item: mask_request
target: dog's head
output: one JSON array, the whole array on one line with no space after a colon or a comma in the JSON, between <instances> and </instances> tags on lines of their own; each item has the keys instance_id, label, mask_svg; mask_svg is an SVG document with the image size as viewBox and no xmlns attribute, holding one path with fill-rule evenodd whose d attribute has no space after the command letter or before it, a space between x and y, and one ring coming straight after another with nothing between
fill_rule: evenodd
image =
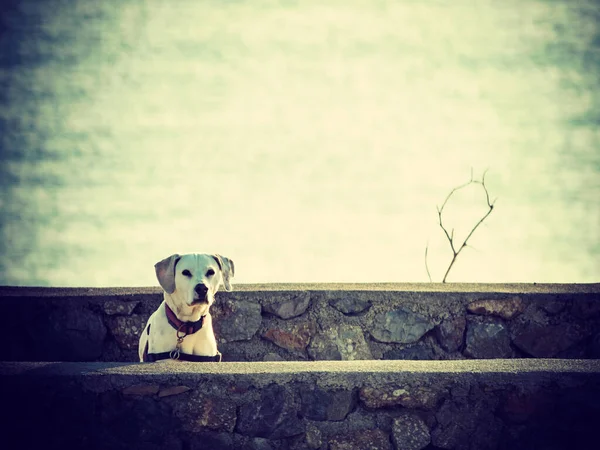
<instances>
[{"instance_id":1,"label":"dog's head","mask_svg":"<svg viewBox=\"0 0 600 450\"><path fill-rule=\"evenodd\" d=\"M222 284L228 292L232 290L231 279L234 275L234 262L228 258L219 255L199 254L191 254L181 255L175 254L155 264L157 278L164 291L171 296L177 308L186 316L196 313L204 316L214 301L214 295Z\"/></svg>"}]
</instances>

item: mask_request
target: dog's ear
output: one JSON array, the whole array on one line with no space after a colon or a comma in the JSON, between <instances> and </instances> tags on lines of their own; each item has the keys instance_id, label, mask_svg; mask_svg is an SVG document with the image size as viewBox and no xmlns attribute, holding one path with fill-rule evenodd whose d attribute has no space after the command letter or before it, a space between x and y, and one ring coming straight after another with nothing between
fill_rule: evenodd
<instances>
[{"instance_id":1,"label":"dog's ear","mask_svg":"<svg viewBox=\"0 0 600 450\"><path fill-rule=\"evenodd\" d=\"M162 260L155 264L155 269L157 278L161 286L167 294L172 294L175 290L175 267L180 258L180 254L174 254L169 257Z\"/></svg>"},{"instance_id":2,"label":"dog's ear","mask_svg":"<svg viewBox=\"0 0 600 450\"><path fill-rule=\"evenodd\" d=\"M234 277L235 272L235 268L233 260L223 256L214 253L213 257L217 262L221 270L223 282L226 291L232 291L232 287L230 279Z\"/></svg>"}]
</instances>

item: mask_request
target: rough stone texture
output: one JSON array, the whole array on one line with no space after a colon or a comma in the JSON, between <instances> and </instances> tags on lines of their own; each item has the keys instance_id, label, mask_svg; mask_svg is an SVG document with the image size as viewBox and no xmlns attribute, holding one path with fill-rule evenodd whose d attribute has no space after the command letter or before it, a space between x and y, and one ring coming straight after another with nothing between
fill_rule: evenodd
<instances>
[{"instance_id":1,"label":"rough stone texture","mask_svg":"<svg viewBox=\"0 0 600 450\"><path fill-rule=\"evenodd\" d=\"M369 346L365 340L362 328L357 326L342 324L340 326L330 329L323 333L318 334L311 342L309 349L309 354L312 359L321 360L360 360L373 358Z\"/></svg>"},{"instance_id":2,"label":"rough stone texture","mask_svg":"<svg viewBox=\"0 0 600 450\"><path fill-rule=\"evenodd\" d=\"M236 447L235 437L228 433L206 432L201 433L195 433L192 437L189 442L190 443L189 450L235 450L240 447ZM245 448L249 450L256 450L250 446Z\"/></svg>"},{"instance_id":3,"label":"rough stone texture","mask_svg":"<svg viewBox=\"0 0 600 450\"><path fill-rule=\"evenodd\" d=\"M464 342L464 337L466 326L466 318L462 316L445 319L441 324L436 327L436 336L441 347L448 352L456 352L460 350Z\"/></svg>"},{"instance_id":4,"label":"rough stone texture","mask_svg":"<svg viewBox=\"0 0 600 450\"><path fill-rule=\"evenodd\" d=\"M525 305L520 296L514 296L507 299L485 299L474 301L467 306L467 310L471 313L479 315L493 315L508 320L513 318L524 311Z\"/></svg>"},{"instance_id":5,"label":"rough stone texture","mask_svg":"<svg viewBox=\"0 0 600 450\"><path fill-rule=\"evenodd\" d=\"M413 360L434 360L439 359L430 340L425 340L412 345L410 345L404 348L394 349L384 353L383 358L384 359Z\"/></svg>"},{"instance_id":6,"label":"rough stone texture","mask_svg":"<svg viewBox=\"0 0 600 450\"><path fill-rule=\"evenodd\" d=\"M158 394L159 399L160 398L167 397L181 394L191 390L191 388L181 385L183 386L173 386L162 388L160 390Z\"/></svg>"},{"instance_id":7,"label":"rough stone texture","mask_svg":"<svg viewBox=\"0 0 600 450\"><path fill-rule=\"evenodd\" d=\"M343 390L328 391L315 386L305 385L300 389L301 405L300 411L302 416L311 420L322 421L342 421L353 409L356 403L356 396L353 391Z\"/></svg>"},{"instance_id":8,"label":"rough stone texture","mask_svg":"<svg viewBox=\"0 0 600 450\"><path fill-rule=\"evenodd\" d=\"M149 385L147 384L137 384L139 385L134 385L123 389L122 392L124 395L143 396L153 396L159 392L159 386L154 384Z\"/></svg>"},{"instance_id":9,"label":"rough stone texture","mask_svg":"<svg viewBox=\"0 0 600 450\"><path fill-rule=\"evenodd\" d=\"M181 420L183 429L189 432L196 433L204 432L208 430L214 431L233 432L236 421L236 405L230 400L226 398L211 396L199 390L197 390L175 397L169 397L168 400L173 406L174 414Z\"/></svg>"},{"instance_id":10,"label":"rough stone texture","mask_svg":"<svg viewBox=\"0 0 600 450\"><path fill-rule=\"evenodd\" d=\"M100 317L86 308L70 308L68 309L55 309L43 318L43 324L30 332L31 336L35 336L40 352L50 360L59 361L87 361L94 360L100 357L107 332L106 328ZM14 335L10 336L9 341L24 342L18 338L24 333L19 329ZM25 351L25 359L31 360L34 356Z\"/></svg>"},{"instance_id":11,"label":"rough stone texture","mask_svg":"<svg viewBox=\"0 0 600 450\"><path fill-rule=\"evenodd\" d=\"M530 392L526 392L512 391L507 394L500 409L501 415L504 420L510 423L522 424L527 422L532 416L543 409L547 409L551 408L551 402L547 395L540 391Z\"/></svg>"},{"instance_id":12,"label":"rough stone texture","mask_svg":"<svg viewBox=\"0 0 600 450\"><path fill-rule=\"evenodd\" d=\"M540 307L550 315L555 315L561 312L566 308L567 304L565 301L557 300L549 300L540 303Z\"/></svg>"},{"instance_id":13,"label":"rough stone texture","mask_svg":"<svg viewBox=\"0 0 600 450\"><path fill-rule=\"evenodd\" d=\"M279 355L275 353L268 353L263 357L263 361L267 362L270 361L284 361L284 359Z\"/></svg>"},{"instance_id":14,"label":"rough stone texture","mask_svg":"<svg viewBox=\"0 0 600 450\"><path fill-rule=\"evenodd\" d=\"M592 338L589 347L589 357L597 359L600 359L600 332L597 332Z\"/></svg>"},{"instance_id":15,"label":"rough stone texture","mask_svg":"<svg viewBox=\"0 0 600 450\"><path fill-rule=\"evenodd\" d=\"M577 299L575 302L574 300L572 309L574 316L583 319L595 318L600 316L600 301L597 299L593 299L587 298L585 299Z\"/></svg>"},{"instance_id":16,"label":"rough stone texture","mask_svg":"<svg viewBox=\"0 0 600 450\"><path fill-rule=\"evenodd\" d=\"M468 450L495 450L502 431L502 422L492 414L498 402L493 398L471 401L466 399L446 400L436 414L437 425L431 433L432 444L437 447L445 449Z\"/></svg>"},{"instance_id":17,"label":"rough stone texture","mask_svg":"<svg viewBox=\"0 0 600 450\"><path fill-rule=\"evenodd\" d=\"M363 299L352 297L341 297L343 298L329 299L329 305L346 315L356 315L364 312L368 310L372 305L371 301Z\"/></svg>"},{"instance_id":18,"label":"rough stone texture","mask_svg":"<svg viewBox=\"0 0 600 450\"><path fill-rule=\"evenodd\" d=\"M336 448L388 448L400 426L425 431L402 417L406 415L420 418L431 430L433 448L523 450L533 448L556 449L586 448L597 439L597 425L600 419L600 362L541 359L430 362L386 361L253 363L241 364L199 364L176 362L149 364L91 363L0 363L0 409L7 443L27 435L27 444L33 448L147 449L178 448L305 450L327 449L329 442ZM302 401L321 404L331 400L326 396L339 391L353 392L366 387L391 394L393 402L383 397L374 400L392 407L371 409L362 401L342 421L312 420L302 414ZM194 390L160 398L161 390L188 385ZM441 392L430 410L423 407L421 396L431 396L431 389ZM325 396L318 394L303 398L302 390L325 390ZM394 390L406 390L405 402L398 403ZM123 389L135 387L141 395L123 395ZM31 433L31 423L36 423L35 433Z\"/></svg>"},{"instance_id":19,"label":"rough stone texture","mask_svg":"<svg viewBox=\"0 0 600 450\"><path fill-rule=\"evenodd\" d=\"M487 359L496 358L509 358L512 354L512 350L510 344L510 337L509 332L503 321L499 319L488 318L484 320L478 320L475 318L469 318L467 327L465 355L475 358Z\"/></svg>"},{"instance_id":20,"label":"rough stone texture","mask_svg":"<svg viewBox=\"0 0 600 450\"><path fill-rule=\"evenodd\" d=\"M368 430L346 434L336 436L329 440L329 450L392 450L392 446L389 439L389 435L382 430L378 429L371 430Z\"/></svg>"},{"instance_id":21,"label":"rough stone texture","mask_svg":"<svg viewBox=\"0 0 600 450\"><path fill-rule=\"evenodd\" d=\"M435 327L435 323L427 317L404 308L399 309L376 315L373 324L371 331L371 336L378 341L386 343L411 343L416 342L426 333Z\"/></svg>"},{"instance_id":22,"label":"rough stone texture","mask_svg":"<svg viewBox=\"0 0 600 450\"><path fill-rule=\"evenodd\" d=\"M133 315L131 316L112 316L107 318L106 322L111 334L115 339L120 348L128 350L137 350L139 341L139 337L144 328L146 321L144 317L140 315Z\"/></svg>"},{"instance_id":23,"label":"rough stone texture","mask_svg":"<svg viewBox=\"0 0 600 450\"><path fill-rule=\"evenodd\" d=\"M360 358L443 359L466 358L463 322L466 316L494 320L497 316L475 316L467 312L467 306L480 299L493 299L485 311L494 312L499 299L509 300L518 296L526 307L523 312L504 322L511 335L512 357L592 358L598 354L597 335L600 325L600 285L519 285L452 284L252 285L235 285L235 292L220 292L212 309L217 340L225 361L262 361L269 352L285 360L304 359L356 359ZM136 361L138 337L144 324L162 300L161 288L68 289L0 287L0 307L11 312L0 328L0 361ZM307 351L291 351L276 346L261 337L270 328L293 334L292 323L311 322L320 333L311 337ZM285 306L291 298L301 298L308 293L311 303L302 317L283 319L270 312L261 317L261 306L281 308L283 317L296 310L294 301ZM436 325L434 333L426 332L408 321L393 320L394 312L400 310L413 312ZM390 312L395 330L414 334L418 342L401 343L391 340L393 332L385 329L385 323L373 331L376 321L384 322ZM359 312L370 301L371 307ZM349 314L342 314L333 304Z\"/></svg>"},{"instance_id":24,"label":"rough stone texture","mask_svg":"<svg viewBox=\"0 0 600 450\"><path fill-rule=\"evenodd\" d=\"M108 315L126 315L128 316L132 314L134 310L140 303L139 301L123 301L110 299L105 302L103 306L104 313Z\"/></svg>"},{"instance_id":25,"label":"rough stone texture","mask_svg":"<svg viewBox=\"0 0 600 450\"><path fill-rule=\"evenodd\" d=\"M342 324L337 329L337 333L335 336L335 342L343 360L357 360L372 359L372 355L368 345L364 337L363 330L358 326Z\"/></svg>"},{"instance_id":26,"label":"rough stone texture","mask_svg":"<svg viewBox=\"0 0 600 450\"><path fill-rule=\"evenodd\" d=\"M262 322L261 309L260 304L253 302L241 300L234 301L230 300L226 300L221 303L221 309L216 311L213 315L213 325L217 338L226 342L250 340L257 332Z\"/></svg>"},{"instance_id":27,"label":"rough stone texture","mask_svg":"<svg viewBox=\"0 0 600 450\"><path fill-rule=\"evenodd\" d=\"M401 386L392 384L392 385L377 387L371 387L367 386L360 389L359 393L359 397L362 403L369 409L375 409L395 406L400 405L407 408L428 410L435 409L443 394L442 392L425 386Z\"/></svg>"},{"instance_id":28,"label":"rough stone texture","mask_svg":"<svg viewBox=\"0 0 600 450\"><path fill-rule=\"evenodd\" d=\"M582 335L575 325L564 323L560 323L552 325L544 325L533 323L520 323L515 325L512 329L513 343L520 349L534 357L541 358L547 358L554 357L559 353L566 350L582 339Z\"/></svg>"},{"instance_id":29,"label":"rough stone texture","mask_svg":"<svg viewBox=\"0 0 600 450\"><path fill-rule=\"evenodd\" d=\"M194 429L201 428L205 428L217 431L223 431L232 432L234 428L236 419L236 408L234 404L222 399L204 398L201 404L198 405L197 414L193 419L192 425Z\"/></svg>"},{"instance_id":30,"label":"rough stone texture","mask_svg":"<svg viewBox=\"0 0 600 450\"><path fill-rule=\"evenodd\" d=\"M305 442L309 449L315 450L320 449L323 443L322 434L320 429L311 423L308 423L306 427L305 438Z\"/></svg>"},{"instance_id":31,"label":"rough stone texture","mask_svg":"<svg viewBox=\"0 0 600 450\"><path fill-rule=\"evenodd\" d=\"M511 321L510 330L513 343L520 349L533 357L544 358L554 357L563 352L582 340L585 335L584 330L577 324L570 321L562 320L557 316L550 316L540 310L531 309L524 314Z\"/></svg>"},{"instance_id":32,"label":"rough stone texture","mask_svg":"<svg viewBox=\"0 0 600 450\"><path fill-rule=\"evenodd\" d=\"M265 438L255 437L256 438L251 438L246 441L244 447L236 446L231 450L236 450L240 448L244 450L278 450L282 448L282 444L281 446L280 443L281 442L269 440Z\"/></svg>"},{"instance_id":33,"label":"rough stone texture","mask_svg":"<svg viewBox=\"0 0 600 450\"><path fill-rule=\"evenodd\" d=\"M272 342L278 346L292 352L304 352L309 343L311 338L314 333L314 324L304 322L300 323L294 324L289 331L273 328L266 330L262 335L263 338Z\"/></svg>"},{"instance_id":34,"label":"rough stone texture","mask_svg":"<svg viewBox=\"0 0 600 450\"><path fill-rule=\"evenodd\" d=\"M342 360L342 356L334 337L331 337L329 333L319 333L312 339L308 348L308 353L311 359L316 360Z\"/></svg>"},{"instance_id":35,"label":"rough stone texture","mask_svg":"<svg viewBox=\"0 0 600 450\"><path fill-rule=\"evenodd\" d=\"M430 431L426 423L418 416L411 414L406 414L393 420L392 429L392 437L396 449L409 450L421 450L430 444L431 438Z\"/></svg>"},{"instance_id":36,"label":"rough stone texture","mask_svg":"<svg viewBox=\"0 0 600 450\"><path fill-rule=\"evenodd\" d=\"M297 418L297 413L293 405L293 397L292 393L281 386L276 384L272 384L262 389L260 398L258 402L247 404L240 408L236 431L243 435L254 437L260 437L272 439L278 439L298 435L304 433L304 424Z\"/></svg>"},{"instance_id":37,"label":"rough stone texture","mask_svg":"<svg viewBox=\"0 0 600 450\"><path fill-rule=\"evenodd\" d=\"M303 292L299 294L291 296L284 296L284 299L278 298L276 302L265 304L263 306L263 311L273 314L282 319L290 319L301 315L305 313L310 304L310 292Z\"/></svg>"},{"instance_id":38,"label":"rough stone texture","mask_svg":"<svg viewBox=\"0 0 600 450\"><path fill-rule=\"evenodd\" d=\"M122 449L146 446L151 443L161 448L174 443L172 432L180 426L169 405L147 396L133 397L116 395L115 391L103 393L97 397L85 396L78 396L69 401L70 389L65 385L65 391L59 391L60 400L56 399L63 410L56 417L56 423L51 424L53 417L47 415L44 420L48 429L62 430L61 439L73 440L73 436L82 435L83 439L77 444L68 441L54 446L49 443L52 432L41 430L41 421L36 421L36 433L40 433L45 443L38 448L87 448ZM91 420L91 426L83 433L81 426ZM29 444L34 439L31 435L27 437ZM94 408L100 413L91 415ZM43 403L44 392L39 399ZM61 431L54 431L57 435Z\"/></svg>"}]
</instances>

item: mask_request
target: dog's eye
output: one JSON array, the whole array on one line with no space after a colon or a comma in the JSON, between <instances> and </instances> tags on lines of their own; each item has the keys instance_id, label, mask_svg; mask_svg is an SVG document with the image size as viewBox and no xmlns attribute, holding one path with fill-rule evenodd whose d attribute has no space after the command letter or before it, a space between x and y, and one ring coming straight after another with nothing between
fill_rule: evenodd
<instances>
[{"instance_id":1,"label":"dog's eye","mask_svg":"<svg viewBox=\"0 0 600 450\"><path fill-rule=\"evenodd\" d=\"M190 271L186 269L182 271L182 275L186 276L187 277L192 277L192 275Z\"/></svg>"},{"instance_id":2,"label":"dog's eye","mask_svg":"<svg viewBox=\"0 0 600 450\"><path fill-rule=\"evenodd\" d=\"M215 273L216 272L212 269L210 269L206 272L206 276L213 276Z\"/></svg>"}]
</instances>

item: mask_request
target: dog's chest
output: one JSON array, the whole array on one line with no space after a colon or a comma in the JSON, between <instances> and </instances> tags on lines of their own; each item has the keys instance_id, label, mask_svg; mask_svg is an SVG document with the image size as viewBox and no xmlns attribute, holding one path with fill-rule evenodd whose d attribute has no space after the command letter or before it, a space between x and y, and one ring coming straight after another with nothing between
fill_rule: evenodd
<instances>
[{"instance_id":1,"label":"dog's chest","mask_svg":"<svg viewBox=\"0 0 600 450\"><path fill-rule=\"evenodd\" d=\"M212 326L212 322L209 315L205 317L202 328L193 334L184 336L180 345L180 351L188 354L195 355L214 356L217 352L217 347ZM150 353L160 353L170 351L175 349L177 345L177 331L167 322L166 318L158 323L153 324L150 332L149 341Z\"/></svg>"},{"instance_id":2,"label":"dog's chest","mask_svg":"<svg viewBox=\"0 0 600 450\"><path fill-rule=\"evenodd\" d=\"M202 329L191 335L187 335L183 340L181 344L181 351L188 354L214 356L217 352L217 347L212 328L212 326L205 323Z\"/></svg>"}]
</instances>

